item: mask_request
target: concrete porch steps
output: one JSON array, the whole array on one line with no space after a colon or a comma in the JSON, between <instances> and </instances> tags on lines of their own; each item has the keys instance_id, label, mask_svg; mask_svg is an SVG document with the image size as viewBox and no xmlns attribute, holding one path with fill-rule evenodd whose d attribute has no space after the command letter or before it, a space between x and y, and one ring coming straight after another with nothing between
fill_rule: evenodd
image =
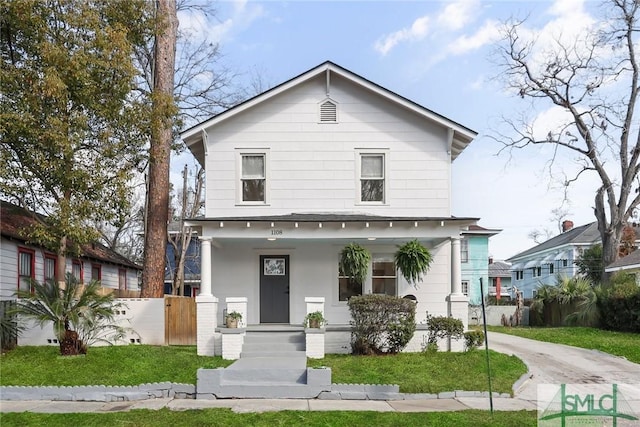
<instances>
[{"instance_id":1,"label":"concrete porch steps","mask_svg":"<svg viewBox=\"0 0 640 427\"><path fill-rule=\"evenodd\" d=\"M305 335L303 331L281 328L277 330L247 330L245 337L240 358L225 369L206 370L198 369L197 397L201 399L218 398L314 398L324 391L331 391L331 369L312 369L306 367Z\"/></svg>"}]
</instances>

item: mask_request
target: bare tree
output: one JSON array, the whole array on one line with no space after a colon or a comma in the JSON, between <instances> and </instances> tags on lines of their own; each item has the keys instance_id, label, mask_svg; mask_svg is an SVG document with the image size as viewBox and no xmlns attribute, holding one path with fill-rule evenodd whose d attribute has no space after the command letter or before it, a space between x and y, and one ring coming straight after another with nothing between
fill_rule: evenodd
<instances>
[{"instance_id":1,"label":"bare tree","mask_svg":"<svg viewBox=\"0 0 640 427\"><path fill-rule=\"evenodd\" d=\"M180 202L174 208L173 222L175 225L175 230L170 231L168 235L168 241L173 249L175 270L171 272L172 276L172 294L184 296L185 269L185 265L188 259L188 253L193 235L192 227L186 226L185 219L193 218L200 214L204 205L203 196L202 192L204 183L204 169L197 167L194 176L193 186L189 186L188 180L189 172L186 163L183 170L183 185L180 196Z\"/></svg>"},{"instance_id":2,"label":"bare tree","mask_svg":"<svg viewBox=\"0 0 640 427\"><path fill-rule=\"evenodd\" d=\"M638 19L640 2L632 0L608 0L603 10L602 19L589 31L570 41L560 35L555 38L552 46L540 47L541 40L525 36L524 21L509 24L504 27L504 37L498 48L499 65L502 71L501 79L523 99L529 99L534 106L542 105L558 108L569 118L563 126L541 132L530 124L508 120L512 134L500 136L506 149L521 148L532 145L550 145L553 149L550 165L567 152L577 159L578 167L574 175L564 181L564 185L568 186L584 174L595 173L601 182L594 199L594 211L602 241L604 262L608 264L616 260L623 230L627 222L640 202L638 183L640 140L638 132L638 120L634 118L639 90L638 42L633 39L640 30Z\"/></svg>"},{"instance_id":3,"label":"bare tree","mask_svg":"<svg viewBox=\"0 0 640 427\"><path fill-rule=\"evenodd\" d=\"M149 173L147 205L147 219L144 249L143 278L141 297L160 298L164 293L164 276L169 200L169 186L170 154L173 143L173 129L177 111L173 96L174 90L174 76L177 30L178 24L175 0L157 0L156 13L157 19L156 26L153 79L151 135L149 153Z\"/></svg>"}]
</instances>

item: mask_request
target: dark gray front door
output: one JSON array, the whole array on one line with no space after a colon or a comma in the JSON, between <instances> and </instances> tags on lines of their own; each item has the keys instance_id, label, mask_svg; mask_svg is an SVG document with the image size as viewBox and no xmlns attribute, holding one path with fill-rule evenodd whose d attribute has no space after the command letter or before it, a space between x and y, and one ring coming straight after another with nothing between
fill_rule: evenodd
<instances>
[{"instance_id":1,"label":"dark gray front door","mask_svg":"<svg viewBox=\"0 0 640 427\"><path fill-rule=\"evenodd\" d=\"M289 323L289 255L264 255L260 257L260 323Z\"/></svg>"}]
</instances>

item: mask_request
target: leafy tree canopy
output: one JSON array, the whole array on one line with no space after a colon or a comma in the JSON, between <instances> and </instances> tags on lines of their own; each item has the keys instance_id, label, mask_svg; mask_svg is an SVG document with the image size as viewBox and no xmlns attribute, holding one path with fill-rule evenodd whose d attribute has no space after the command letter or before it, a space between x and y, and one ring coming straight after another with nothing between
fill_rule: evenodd
<instances>
[{"instance_id":1,"label":"leafy tree canopy","mask_svg":"<svg viewBox=\"0 0 640 427\"><path fill-rule=\"evenodd\" d=\"M0 38L2 69L2 96L0 102L0 194L20 203L23 207L48 215L48 222L29 231L30 240L43 244L62 255L73 250L64 243L72 240L77 246L96 238L95 231L86 225L88 220L112 220L123 212L129 198L128 182L141 161L147 132L146 106L130 97L138 72L132 62L133 46L145 40L148 20L144 1L139 0L106 2L87 0L19 0L0 2Z\"/></svg>"}]
</instances>

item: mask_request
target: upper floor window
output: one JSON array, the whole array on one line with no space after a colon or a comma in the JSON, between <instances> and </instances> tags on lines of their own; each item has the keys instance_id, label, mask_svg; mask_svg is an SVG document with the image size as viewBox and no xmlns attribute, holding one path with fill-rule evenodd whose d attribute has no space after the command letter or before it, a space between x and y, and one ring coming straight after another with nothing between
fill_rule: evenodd
<instances>
[{"instance_id":1,"label":"upper floor window","mask_svg":"<svg viewBox=\"0 0 640 427\"><path fill-rule=\"evenodd\" d=\"M541 267L542 266L532 267L533 277L540 277L541 275L542 269Z\"/></svg>"},{"instance_id":2,"label":"upper floor window","mask_svg":"<svg viewBox=\"0 0 640 427\"><path fill-rule=\"evenodd\" d=\"M385 202L385 154L360 154L360 167L359 171L360 189L360 202Z\"/></svg>"},{"instance_id":3,"label":"upper floor window","mask_svg":"<svg viewBox=\"0 0 640 427\"><path fill-rule=\"evenodd\" d=\"M396 285L397 281L396 268L393 260L382 257L373 260L372 265L372 292L378 294L384 294L393 296L397 296Z\"/></svg>"},{"instance_id":4,"label":"upper floor window","mask_svg":"<svg viewBox=\"0 0 640 427\"><path fill-rule=\"evenodd\" d=\"M24 248L18 248L18 290L25 290L30 289L33 293L32 282L35 279L35 251Z\"/></svg>"},{"instance_id":5,"label":"upper floor window","mask_svg":"<svg viewBox=\"0 0 640 427\"><path fill-rule=\"evenodd\" d=\"M524 271L522 270L516 270L515 273L515 280L523 280L524 276Z\"/></svg>"},{"instance_id":6,"label":"upper floor window","mask_svg":"<svg viewBox=\"0 0 640 427\"><path fill-rule=\"evenodd\" d=\"M73 260L72 263L72 274L78 282L83 283L83 275L82 262L79 260Z\"/></svg>"},{"instance_id":7,"label":"upper floor window","mask_svg":"<svg viewBox=\"0 0 640 427\"><path fill-rule=\"evenodd\" d=\"M469 261L469 241L465 238L463 238L459 240L461 241L460 242L461 262L466 263Z\"/></svg>"},{"instance_id":8,"label":"upper floor window","mask_svg":"<svg viewBox=\"0 0 640 427\"><path fill-rule=\"evenodd\" d=\"M266 181L265 166L265 158L264 154L242 154L242 202L265 202L265 185Z\"/></svg>"},{"instance_id":9,"label":"upper floor window","mask_svg":"<svg viewBox=\"0 0 640 427\"><path fill-rule=\"evenodd\" d=\"M554 274L554 267L555 267L553 263L549 263L551 264L548 264L549 272L549 274Z\"/></svg>"},{"instance_id":10,"label":"upper floor window","mask_svg":"<svg viewBox=\"0 0 640 427\"><path fill-rule=\"evenodd\" d=\"M56 255L50 254L45 254L44 261L44 279L46 283L50 281L55 280L56 269L57 263L57 259Z\"/></svg>"}]
</instances>

